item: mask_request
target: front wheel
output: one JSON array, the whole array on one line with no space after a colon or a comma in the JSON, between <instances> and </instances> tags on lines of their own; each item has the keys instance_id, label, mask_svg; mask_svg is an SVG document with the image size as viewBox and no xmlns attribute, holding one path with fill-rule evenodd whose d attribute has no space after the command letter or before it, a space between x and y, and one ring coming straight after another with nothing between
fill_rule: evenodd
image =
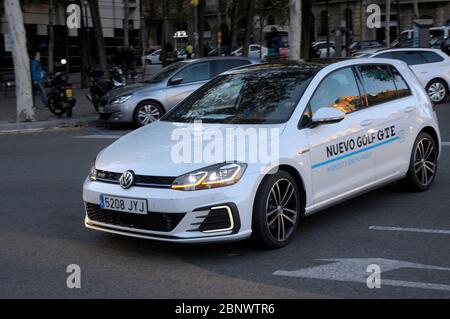
<instances>
[{"instance_id":1,"label":"front wheel","mask_svg":"<svg viewBox=\"0 0 450 319\"><path fill-rule=\"evenodd\" d=\"M423 132L417 138L414 144L411 156L409 169L404 183L413 191L424 191L429 189L434 181L436 175L437 169L438 150L435 142L431 136L427 133Z\"/></svg>"},{"instance_id":2,"label":"front wheel","mask_svg":"<svg viewBox=\"0 0 450 319\"><path fill-rule=\"evenodd\" d=\"M155 121L159 120L164 113L161 106L155 102L151 101L144 101L139 104L136 108L134 115L134 123L137 127L141 127L151 123Z\"/></svg>"},{"instance_id":3,"label":"front wheel","mask_svg":"<svg viewBox=\"0 0 450 319\"><path fill-rule=\"evenodd\" d=\"M290 174L281 170L276 173L266 176L259 187L255 200L253 211L252 226L252 235L254 240L263 247L273 249L280 248L288 244L294 237L299 223L301 211L301 197L296 183Z\"/></svg>"}]
</instances>

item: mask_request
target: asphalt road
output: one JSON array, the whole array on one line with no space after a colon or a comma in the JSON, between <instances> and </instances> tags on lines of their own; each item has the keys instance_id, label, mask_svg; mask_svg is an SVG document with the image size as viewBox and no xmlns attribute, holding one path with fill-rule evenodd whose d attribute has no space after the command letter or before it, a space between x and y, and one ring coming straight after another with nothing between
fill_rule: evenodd
<instances>
[{"instance_id":1,"label":"asphalt road","mask_svg":"<svg viewBox=\"0 0 450 319\"><path fill-rule=\"evenodd\" d=\"M450 164L450 143L443 147L438 176L432 189L424 193L408 193L395 184L387 186L306 218L301 226L295 239L288 247L274 251L259 250L249 241L235 243L206 245L186 245L162 243L116 236L85 229L83 223L82 184L97 153L114 140L111 135L124 135L126 130L98 128L55 131L42 133L9 135L0 135L0 298L322 298L450 298ZM81 266L81 289L70 289L66 287L67 267L70 263ZM440 105L438 112L444 141L450 142L450 104ZM366 284L368 264L378 264L381 268L381 289L369 289Z\"/></svg>"}]
</instances>

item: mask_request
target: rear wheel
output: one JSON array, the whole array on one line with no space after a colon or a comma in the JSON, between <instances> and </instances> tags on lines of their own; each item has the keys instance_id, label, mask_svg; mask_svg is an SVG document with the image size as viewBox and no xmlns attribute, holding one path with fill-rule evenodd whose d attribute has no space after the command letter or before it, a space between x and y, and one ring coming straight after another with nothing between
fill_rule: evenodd
<instances>
[{"instance_id":1,"label":"rear wheel","mask_svg":"<svg viewBox=\"0 0 450 319\"><path fill-rule=\"evenodd\" d=\"M438 79L434 79L436 80L433 80L427 85L426 90L431 100L435 103L442 103L445 99L447 95L447 91L448 91L446 83L442 80Z\"/></svg>"},{"instance_id":2,"label":"rear wheel","mask_svg":"<svg viewBox=\"0 0 450 319\"><path fill-rule=\"evenodd\" d=\"M62 116L65 112L65 111L63 108L62 101L55 95L51 95L48 97L47 106L52 113L58 116Z\"/></svg>"},{"instance_id":3,"label":"rear wheel","mask_svg":"<svg viewBox=\"0 0 450 319\"><path fill-rule=\"evenodd\" d=\"M410 165L407 176L405 180L407 186L414 191L424 191L430 188L435 178L437 170L437 166L438 150L435 142L431 136L427 133L423 132L417 137L411 154Z\"/></svg>"},{"instance_id":4,"label":"rear wheel","mask_svg":"<svg viewBox=\"0 0 450 319\"><path fill-rule=\"evenodd\" d=\"M134 115L134 124L138 127L144 126L160 119L164 112L161 106L157 103L153 101L144 101L139 104L136 108Z\"/></svg>"},{"instance_id":5,"label":"rear wheel","mask_svg":"<svg viewBox=\"0 0 450 319\"><path fill-rule=\"evenodd\" d=\"M259 188L256 196L253 210L252 229L252 235L259 245L272 249L280 248L288 244L294 237L299 223L301 208L300 196L298 188L294 180L290 174L284 171L278 171L277 173L266 176Z\"/></svg>"}]
</instances>

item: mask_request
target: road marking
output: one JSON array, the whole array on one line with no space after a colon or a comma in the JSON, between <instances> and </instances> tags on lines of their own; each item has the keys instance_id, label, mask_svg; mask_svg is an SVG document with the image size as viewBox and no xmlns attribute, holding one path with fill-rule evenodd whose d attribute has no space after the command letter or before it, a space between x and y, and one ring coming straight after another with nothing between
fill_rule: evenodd
<instances>
[{"instance_id":1,"label":"road marking","mask_svg":"<svg viewBox=\"0 0 450 319\"><path fill-rule=\"evenodd\" d=\"M390 231L409 232L425 233L444 234L450 234L450 230L429 229L415 228L392 227L381 226L370 226L369 229L372 230Z\"/></svg>"},{"instance_id":2,"label":"road marking","mask_svg":"<svg viewBox=\"0 0 450 319\"><path fill-rule=\"evenodd\" d=\"M118 139L122 137L121 135L87 135L85 136L75 136L75 138L86 139Z\"/></svg>"},{"instance_id":3,"label":"road marking","mask_svg":"<svg viewBox=\"0 0 450 319\"><path fill-rule=\"evenodd\" d=\"M442 146L450 146L450 142L442 142Z\"/></svg>"},{"instance_id":4,"label":"road marking","mask_svg":"<svg viewBox=\"0 0 450 319\"><path fill-rule=\"evenodd\" d=\"M291 271L279 270L274 272L273 275L280 276L338 281L345 282L350 282L367 284L367 278L371 275L367 271L368 266L374 264L378 265L381 270L381 274L391 271L406 268L441 271L450 271L450 268L427 265L408 262L397 260L392 260L380 258L344 258L340 259L318 259L321 261L327 261L332 263ZM450 285L421 282L416 282L399 280L385 279L381 275L381 287L386 286L403 287L450 291Z\"/></svg>"}]
</instances>

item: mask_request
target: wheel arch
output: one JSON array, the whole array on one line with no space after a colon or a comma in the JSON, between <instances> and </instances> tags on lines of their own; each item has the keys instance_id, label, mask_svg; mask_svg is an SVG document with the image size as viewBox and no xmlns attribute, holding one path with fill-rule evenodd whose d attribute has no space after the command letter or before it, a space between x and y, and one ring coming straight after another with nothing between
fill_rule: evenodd
<instances>
[{"instance_id":1,"label":"wheel arch","mask_svg":"<svg viewBox=\"0 0 450 319\"><path fill-rule=\"evenodd\" d=\"M438 156L440 152L441 142L439 138L439 136L436 131L432 126L427 126L423 128L422 128L418 134L418 135L424 132L430 135L433 139L437 147L438 151Z\"/></svg>"},{"instance_id":2,"label":"wheel arch","mask_svg":"<svg viewBox=\"0 0 450 319\"><path fill-rule=\"evenodd\" d=\"M428 88L428 87L433 81L437 81L438 80L443 82L446 87L447 92L449 92L449 84L444 78L440 77L435 77L428 81L427 85L426 83L426 88Z\"/></svg>"},{"instance_id":3,"label":"wheel arch","mask_svg":"<svg viewBox=\"0 0 450 319\"><path fill-rule=\"evenodd\" d=\"M304 213L306 205L306 190L305 186L304 181L299 171L294 167L290 165L286 164L282 164L278 166L278 169L281 170L288 172L294 179L300 192L302 207L302 214Z\"/></svg>"},{"instance_id":4,"label":"wheel arch","mask_svg":"<svg viewBox=\"0 0 450 319\"><path fill-rule=\"evenodd\" d=\"M145 102L152 102L156 104L162 109L163 113L162 115L163 115L167 112L164 106L159 100L152 98L146 98L137 103L133 111L133 115L135 115L139 106Z\"/></svg>"}]
</instances>

